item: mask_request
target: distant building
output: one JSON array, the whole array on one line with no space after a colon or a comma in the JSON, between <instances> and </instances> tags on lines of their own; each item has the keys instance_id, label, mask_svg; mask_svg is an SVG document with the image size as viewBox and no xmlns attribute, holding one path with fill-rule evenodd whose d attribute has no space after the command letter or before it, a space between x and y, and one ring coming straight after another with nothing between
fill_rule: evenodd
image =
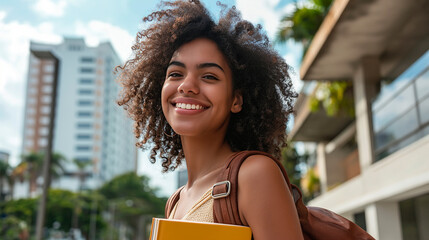
<instances>
[{"instance_id":1,"label":"distant building","mask_svg":"<svg viewBox=\"0 0 429 240\"><path fill-rule=\"evenodd\" d=\"M308 81L296 105L297 116L290 137L293 141L317 142L317 168L319 172L322 192L320 196L312 200L309 204L331 209L357 222L378 240L428 239L429 233L429 53L429 1L378 0L374 1L360 1L336 0L312 42L304 58L300 72L302 80ZM309 106L309 98L318 90L314 81L334 81L343 80L353 83L353 94L355 110L355 118L344 115L329 117L323 111L311 112Z\"/></svg>"},{"instance_id":2,"label":"distant building","mask_svg":"<svg viewBox=\"0 0 429 240\"><path fill-rule=\"evenodd\" d=\"M10 155L8 152L0 151L0 161L7 163L8 163Z\"/></svg>"},{"instance_id":3,"label":"distant building","mask_svg":"<svg viewBox=\"0 0 429 240\"><path fill-rule=\"evenodd\" d=\"M109 42L102 43L96 47L88 47L82 38L65 38L61 44L56 45L31 42L26 97L25 115L22 150L23 153L44 151L47 146L47 138L49 131L50 102L56 97L57 103L55 111L53 150L65 156L69 161L66 165L66 174L52 183L52 187L76 190L81 186L78 177L79 170L72 160L77 159L78 161L91 163L86 167L87 178L84 188L93 188L119 174L137 169L137 157L131 121L126 115L124 110L118 106L115 101L119 92L119 87L114 78L113 71L115 66L121 64L120 59ZM58 81L57 96L52 95L52 84L56 77Z\"/></svg>"},{"instance_id":4,"label":"distant building","mask_svg":"<svg viewBox=\"0 0 429 240\"><path fill-rule=\"evenodd\" d=\"M177 170L177 179L178 179L177 183L177 187L179 188L183 186L187 183L188 179L188 174L186 166L181 165Z\"/></svg>"}]
</instances>

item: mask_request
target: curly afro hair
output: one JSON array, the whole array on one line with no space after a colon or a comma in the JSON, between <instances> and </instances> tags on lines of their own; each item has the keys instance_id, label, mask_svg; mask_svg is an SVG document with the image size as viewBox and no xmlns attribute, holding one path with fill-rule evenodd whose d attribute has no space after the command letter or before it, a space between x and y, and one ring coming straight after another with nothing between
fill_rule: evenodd
<instances>
[{"instance_id":1,"label":"curly afro hair","mask_svg":"<svg viewBox=\"0 0 429 240\"><path fill-rule=\"evenodd\" d=\"M234 7L230 8L218 3L221 8L219 21L215 23L208 11L198 0L185 1L161 2L160 11L155 11L142 20L149 26L137 34L135 43L132 47L134 58L130 59L122 66L117 66L118 79L123 88L117 104L124 107L135 123L134 129L135 137L139 139L137 146L143 148L147 146L151 147L150 161L155 164L157 155L162 160L163 171L173 170L180 165L184 157L180 136L174 133L164 116L161 106L161 92L165 78L166 70L173 54L180 46L197 38L206 38L215 42L226 58L232 71L233 83L233 88L241 92L243 99L242 112L232 114L226 135L226 140L230 145L233 151L250 150L258 150L267 152L279 158L281 149L286 146L286 126L289 116L293 111L293 100L297 95L294 90L288 73L289 67L281 56L274 51L260 25L255 26L251 23L242 19L238 10Z\"/></svg>"}]
</instances>

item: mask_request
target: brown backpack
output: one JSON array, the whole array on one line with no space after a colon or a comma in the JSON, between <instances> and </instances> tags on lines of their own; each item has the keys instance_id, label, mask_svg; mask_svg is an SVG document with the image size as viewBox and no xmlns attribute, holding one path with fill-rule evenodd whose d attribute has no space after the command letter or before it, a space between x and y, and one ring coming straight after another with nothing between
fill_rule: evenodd
<instances>
[{"instance_id":1,"label":"brown backpack","mask_svg":"<svg viewBox=\"0 0 429 240\"><path fill-rule=\"evenodd\" d=\"M374 238L354 223L339 215L326 209L315 207L309 207L305 206L302 200L302 195L299 189L294 185L290 183L285 170L281 163L270 155L266 153L258 151L242 151L232 155L222 174L218 177L218 181L213 187L212 195L214 199L214 205L213 209L215 223L221 223L239 225L243 225L240 218L238 210L237 192L238 173L241 165L250 155L263 155L269 157L275 161L281 170L293 196L298 215L305 240L334 240L338 239L343 240L355 239L360 240L374 240ZM181 188L169 198L166 207L166 216L167 218L179 198Z\"/></svg>"}]
</instances>

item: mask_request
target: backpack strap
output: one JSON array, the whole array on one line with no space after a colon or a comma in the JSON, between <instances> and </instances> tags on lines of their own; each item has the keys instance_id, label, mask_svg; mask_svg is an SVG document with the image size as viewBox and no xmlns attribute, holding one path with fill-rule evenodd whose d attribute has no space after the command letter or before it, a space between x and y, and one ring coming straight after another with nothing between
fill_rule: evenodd
<instances>
[{"instance_id":1,"label":"backpack strap","mask_svg":"<svg viewBox=\"0 0 429 240\"><path fill-rule=\"evenodd\" d=\"M171 212L176 204L180 198L180 193L184 186L182 186L174 193L170 197L167 201L166 203L165 210L165 218L167 218L168 219L171 213Z\"/></svg>"},{"instance_id":2,"label":"backpack strap","mask_svg":"<svg viewBox=\"0 0 429 240\"><path fill-rule=\"evenodd\" d=\"M295 202L301 198L301 193L295 186L291 185L286 172L281 163L268 153L257 151L243 151L235 153L231 156L222 174L218 176L217 182L213 187L212 192L212 196L214 199L213 213L215 223L221 223L239 225L243 225L238 210L238 173L242 163L251 155L261 155L269 157L278 165L282 172L291 192L292 192Z\"/></svg>"}]
</instances>

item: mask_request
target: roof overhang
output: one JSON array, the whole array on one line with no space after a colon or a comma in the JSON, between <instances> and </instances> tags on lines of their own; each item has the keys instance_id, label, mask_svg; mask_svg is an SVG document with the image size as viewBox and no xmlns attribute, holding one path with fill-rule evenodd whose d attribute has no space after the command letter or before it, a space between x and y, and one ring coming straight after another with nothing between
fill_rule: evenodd
<instances>
[{"instance_id":1,"label":"roof overhang","mask_svg":"<svg viewBox=\"0 0 429 240\"><path fill-rule=\"evenodd\" d=\"M58 60L56 56L50 51L36 50L30 50L32 54L38 58L43 59L51 59Z\"/></svg>"},{"instance_id":2,"label":"roof overhang","mask_svg":"<svg viewBox=\"0 0 429 240\"><path fill-rule=\"evenodd\" d=\"M380 77L387 79L394 79L419 57L429 49L429 0L335 0L329 12L314 38L303 60L300 71L301 79L306 80L351 80L359 63L360 59L367 56L377 56L380 61Z\"/></svg>"},{"instance_id":3,"label":"roof overhang","mask_svg":"<svg viewBox=\"0 0 429 240\"><path fill-rule=\"evenodd\" d=\"M353 122L353 118L345 114L340 114L337 116L328 116L325 110L321 108L318 111L314 112L310 109L310 105L309 103L310 97L302 93L299 96L295 105L296 113L294 121L294 125L287 138L292 141L315 142L329 142L346 128Z\"/></svg>"}]
</instances>

